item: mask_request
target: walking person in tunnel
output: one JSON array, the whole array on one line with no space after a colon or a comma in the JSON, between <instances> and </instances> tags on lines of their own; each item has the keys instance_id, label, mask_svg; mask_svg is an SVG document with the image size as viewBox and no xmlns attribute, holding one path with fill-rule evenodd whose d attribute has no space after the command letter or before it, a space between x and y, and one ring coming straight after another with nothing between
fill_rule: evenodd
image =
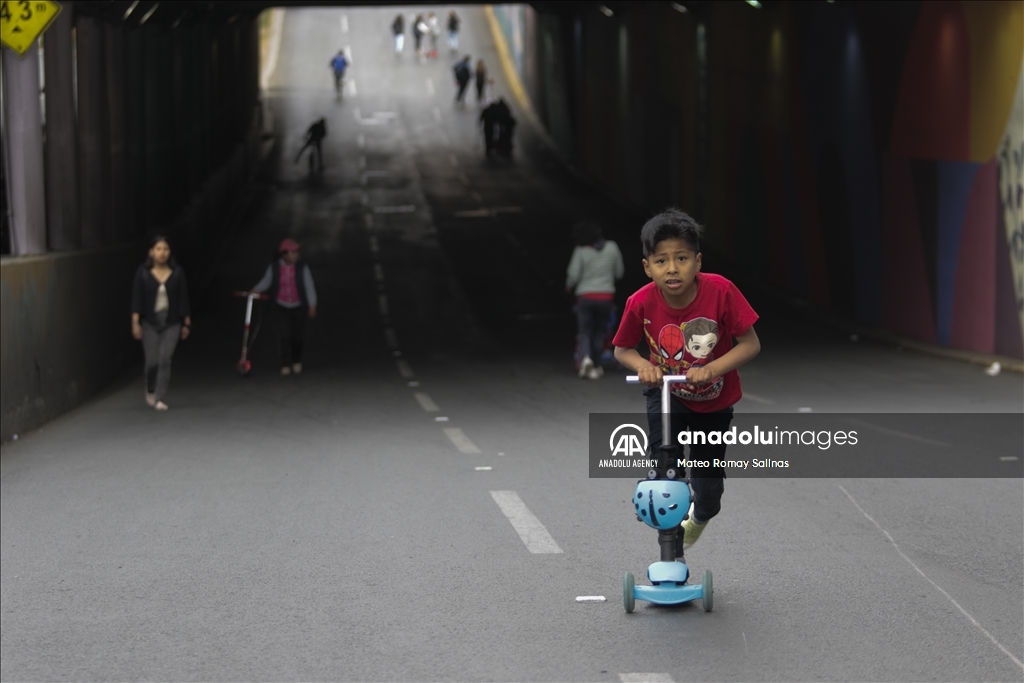
<instances>
[{"instance_id":1,"label":"walking person in tunnel","mask_svg":"<svg viewBox=\"0 0 1024 683\"><path fill-rule=\"evenodd\" d=\"M486 65L482 59L478 59L474 72L477 100L477 105L482 104L485 100L486 87L489 81Z\"/></svg>"},{"instance_id":2,"label":"walking person in tunnel","mask_svg":"<svg viewBox=\"0 0 1024 683\"><path fill-rule=\"evenodd\" d=\"M460 19L454 10L450 10L447 21L447 40L450 52L454 54L458 52L458 44L460 24Z\"/></svg>"},{"instance_id":3,"label":"walking person in tunnel","mask_svg":"<svg viewBox=\"0 0 1024 683\"><path fill-rule=\"evenodd\" d=\"M496 153L506 156L512 156L512 141L516 120L511 114L511 110L503 98L499 98L483 109L480 116L485 142L485 152L487 156Z\"/></svg>"},{"instance_id":4,"label":"walking person in tunnel","mask_svg":"<svg viewBox=\"0 0 1024 683\"><path fill-rule=\"evenodd\" d=\"M305 135L305 142L303 146L296 155L295 163L298 163L303 153L307 148L311 148L310 157L310 170L316 168L321 171L323 170L322 141L327 135L325 118L321 118L309 127Z\"/></svg>"},{"instance_id":5,"label":"walking person in tunnel","mask_svg":"<svg viewBox=\"0 0 1024 683\"><path fill-rule=\"evenodd\" d=\"M269 298L276 303L275 309L281 352L281 375L301 374L302 367L306 321L317 316L317 297L314 282L308 265L300 259L300 244L292 238L285 238L278 248L278 258L268 266L262 278L250 291L256 293L268 293Z\"/></svg>"},{"instance_id":6,"label":"walking person in tunnel","mask_svg":"<svg viewBox=\"0 0 1024 683\"><path fill-rule=\"evenodd\" d=\"M417 59L422 58L423 54L422 47L422 42L423 36L429 29L422 14L418 14L414 19L412 29L414 41L415 54Z\"/></svg>"},{"instance_id":7,"label":"walking person in tunnel","mask_svg":"<svg viewBox=\"0 0 1024 683\"><path fill-rule=\"evenodd\" d=\"M392 31L394 38L394 49L396 56L401 55L404 45L405 20L403 13L398 13L395 18L391 26Z\"/></svg>"},{"instance_id":8,"label":"walking person in tunnel","mask_svg":"<svg viewBox=\"0 0 1024 683\"><path fill-rule=\"evenodd\" d=\"M329 64L332 70L334 76L335 90L340 98L343 90L345 73L349 62L343 50L339 50L337 54L334 56Z\"/></svg>"},{"instance_id":9,"label":"walking person in tunnel","mask_svg":"<svg viewBox=\"0 0 1024 683\"><path fill-rule=\"evenodd\" d=\"M456 82L457 92L455 99L455 103L458 107L464 104L464 94L472 76L471 59L470 55L466 55L452 67Z\"/></svg>"},{"instance_id":10,"label":"walking person in tunnel","mask_svg":"<svg viewBox=\"0 0 1024 683\"><path fill-rule=\"evenodd\" d=\"M575 310L578 324L579 363L578 374L580 378L599 379L604 373L600 360L605 348L614 304L615 282L624 276L624 265L621 252L615 242L603 238L601 228L596 223L580 222L573 227L573 234L576 244L567 269L566 290L576 294Z\"/></svg>"},{"instance_id":11,"label":"walking person in tunnel","mask_svg":"<svg viewBox=\"0 0 1024 683\"><path fill-rule=\"evenodd\" d=\"M159 411L167 411L168 407L164 400L169 384L172 357L179 340L187 339L191 328L190 305L184 270L176 264L166 237L159 236L152 239L147 259L136 272L133 289L131 322L133 338L142 342L145 361L145 400L147 405Z\"/></svg>"}]
</instances>

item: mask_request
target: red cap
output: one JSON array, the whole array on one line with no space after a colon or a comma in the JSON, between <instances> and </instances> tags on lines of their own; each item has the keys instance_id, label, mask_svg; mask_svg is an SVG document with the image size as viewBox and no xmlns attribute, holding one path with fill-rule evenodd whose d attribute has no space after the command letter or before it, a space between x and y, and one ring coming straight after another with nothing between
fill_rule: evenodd
<instances>
[{"instance_id":1,"label":"red cap","mask_svg":"<svg viewBox=\"0 0 1024 683\"><path fill-rule=\"evenodd\" d=\"M291 238L285 238L281 243L279 247L279 252L282 253L289 251L294 251L300 249L300 244Z\"/></svg>"}]
</instances>

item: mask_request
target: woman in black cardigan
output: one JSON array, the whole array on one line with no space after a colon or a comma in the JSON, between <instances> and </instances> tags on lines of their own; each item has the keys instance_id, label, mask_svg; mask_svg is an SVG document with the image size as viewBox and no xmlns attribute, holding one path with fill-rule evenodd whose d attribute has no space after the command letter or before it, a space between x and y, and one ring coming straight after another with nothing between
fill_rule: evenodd
<instances>
[{"instance_id":1,"label":"woman in black cardigan","mask_svg":"<svg viewBox=\"0 0 1024 683\"><path fill-rule=\"evenodd\" d=\"M145 358L146 403L160 412L169 408L163 400L169 384L171 359L178 341L189 337L191 324L189 300L184 270L174 262L167 238L160 236L153 239L146 262L140 266L135 276L132 305L132 333L135 339L142 340Z\"/></svg>"}]
</instances>

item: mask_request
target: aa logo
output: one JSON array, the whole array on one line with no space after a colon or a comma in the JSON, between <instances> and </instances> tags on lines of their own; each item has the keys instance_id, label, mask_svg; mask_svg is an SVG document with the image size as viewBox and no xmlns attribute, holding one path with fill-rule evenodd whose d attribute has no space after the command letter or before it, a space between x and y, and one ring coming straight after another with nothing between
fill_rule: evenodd
<instances>
[{"instance_id":1,"label":"aa logo","mask_svg":"<svg viewBox=\"0 0 1024 683\"><path fill-rule=\"evenodd\" d=\"M612 456L636 457L642 457L646 454L648 443L647 435L641 428L633 424L622 424L612 432L609 443Z\"/></svg>"}]
</instances>

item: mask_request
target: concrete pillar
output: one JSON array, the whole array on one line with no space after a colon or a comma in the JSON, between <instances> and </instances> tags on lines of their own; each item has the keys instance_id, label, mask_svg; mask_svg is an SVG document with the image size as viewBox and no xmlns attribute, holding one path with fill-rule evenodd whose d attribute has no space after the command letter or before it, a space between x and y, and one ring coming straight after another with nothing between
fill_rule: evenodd
<instances>
[{"instance_id":1,"label":"concrete pillar","mask_svg":"<svg viewBox=\"0 0 1024 683\"><path fill-rule=\"evenodd\" d=\"M90 17L78 16L76 21L78 76L78 110L80 213L83 247L97 247L108 243L107 230L109 195L109 155L106 84L104 64L104 47L103 30L99 21Z\"/></svg>"},{"instance_id":2,"label":"concrete pillar","mask_svg":"<svg viewBox=\"0 0 1024 683\"><path fill-rule=\"evenodd\" d=\"M106 233L108 243L120 243L131 236L127 224L127 172L128 168L127 153L126 55L123 28L105 23L104 28L104 56L107 96L109 156L110 179L109 184L109 228Z\"/></svg>"},{"instance_id":3,"label":"concrete pillar","mask_svg":"<svg viewBox=\"0 0 1024 683\"><path fill-rule=\"evenodd\" d=\"M46 252L46 204L44 188L44 157L38 44L34 44L22 57L4 47L2 56L3 74L6 157L11 209L11 255L39 254Z\"/></svg>"},{"instance_id":4,"label":"concrete pillar","mask_svg":"<svg viewBox=\"0 0 1024 683\"><path fill-rule=\"evenodd\" d=\"M72 34L73 22L71 8L65 5L64 11L60 12L43 37L46 101L46 141L45 155L47 232L50 250L73 250L81 247L81 232L79 220L79 209L77 119L75 108L72 50Z\"/></svg>"}]
</instances>

